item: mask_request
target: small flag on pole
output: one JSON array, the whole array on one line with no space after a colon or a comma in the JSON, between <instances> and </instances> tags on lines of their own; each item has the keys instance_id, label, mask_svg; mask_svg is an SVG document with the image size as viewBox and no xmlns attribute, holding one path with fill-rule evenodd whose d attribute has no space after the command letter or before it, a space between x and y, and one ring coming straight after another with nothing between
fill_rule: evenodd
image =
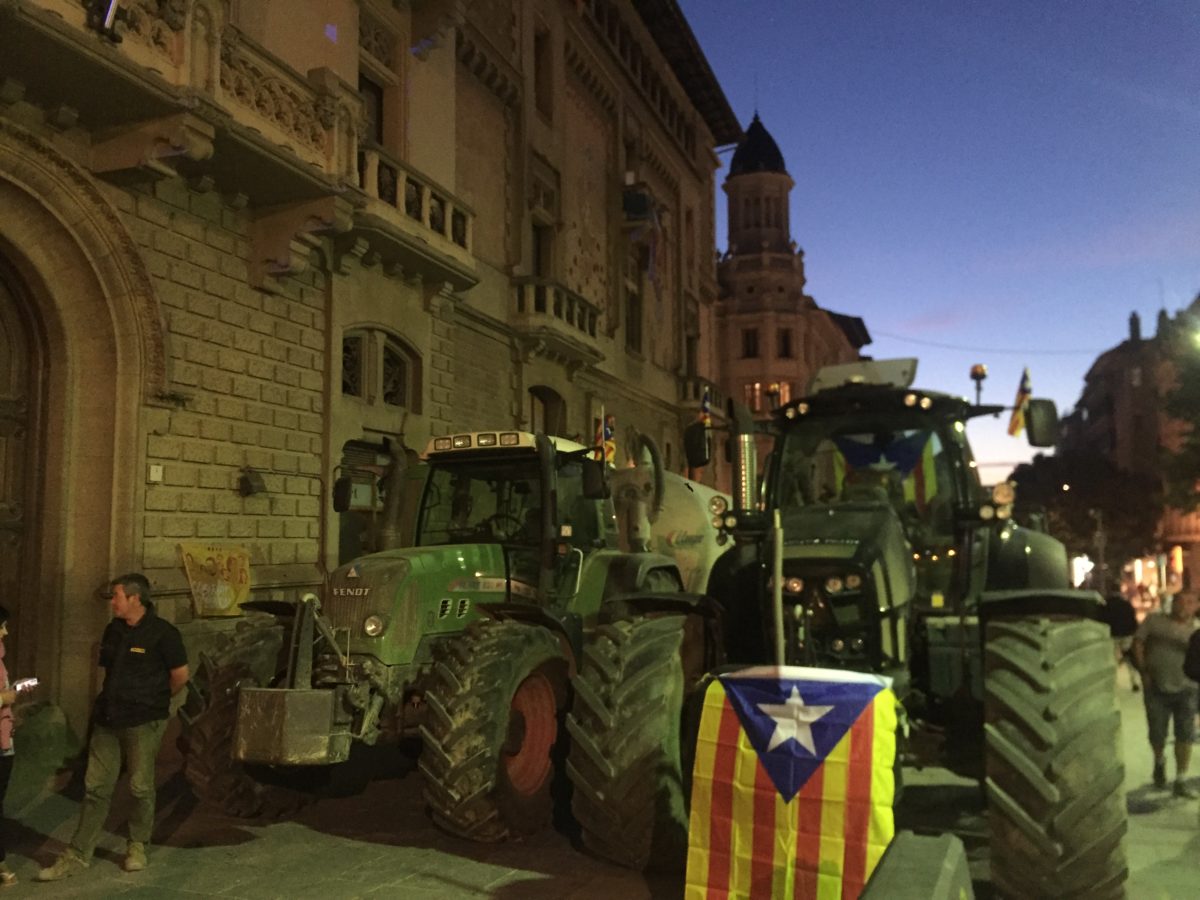
<instances>
[{"instance_id":1,"label":"small flag on pole","mask_svg":"<svg viewBox=\"0 0 1200 900\"><path fill-rule=\"evenodd\" d=\"M597 448L593 454L593 458L598 461L604 461L605 431L605 411L602 404L599 416L593 419L593 447Z\"/></svg>"},{"instance_id":2,"label":"small flag on pole","mask_svg":"<svg viewBox=\"0 0 1200 900\"><path fill-rule=\"evenodd\" d=\"M712 423L711 408L711 391L710 386L706 385L703 392L699 420L707 428L711 427Z\"/></svg>"},{"instance_id":3,"label":"small flag on pole","mask_svg":"<svg viewBox=\"0 0 1200 900\"><path fill-rule=\"evenodd\" d=\"M615 464L616 453L615 434L615 417L611 414L604 417L603 435L604 461L610 464Z\"/></svg>"},{"instance_id":4,"label":"small flag on pole","mask_svg":"<svg viewBox=\"0 0 1200 900\"><path fill-rule=\"evenodd\" d=\"M1012 436L1018 436L1025 427L1025 412L1032 394L1031 381L1027 366L1024 370L1015 398L1013 409L1007 429L1007 433Z\"/></svg>"}]
</instances>

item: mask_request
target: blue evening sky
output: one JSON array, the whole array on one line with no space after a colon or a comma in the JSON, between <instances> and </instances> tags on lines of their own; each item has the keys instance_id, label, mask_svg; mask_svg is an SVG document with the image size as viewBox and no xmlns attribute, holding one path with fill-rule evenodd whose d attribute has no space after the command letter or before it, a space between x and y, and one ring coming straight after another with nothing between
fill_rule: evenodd
<instances>
[{"instance_id":1,"label":"blue evening sky","mask_svg":"<svg viewBox=\"0 0 1200 900\"><path fill-rule=\"evenodd\" d=\"M875 341L864 350L877 358L918 356L918 385L971 396L970 365L988 365L983 401L1011 404L1023 367L1029 366L1035 395L1053 397L1063 414L1078 400L1086 371L1097 355L1127 337L1130 312L1141 314L1143 335L1153 335L1158 310L1178 311L1200 292L1200 3L1195 0L990 0L986 2L885 2L881 0L679 0L743 127L756 110L779 145L796 185L791 196L792 236L805 251L808 291L823 308L863 317ZM979 420L969 429L981 462L1009 463L1032 456L1026 442L1005 435L1005 421ZM718 246L726 247L724 195L718 191ZM984 469L986 481L1004 477L1007 465Z\"/></svg>"}]
</instances>

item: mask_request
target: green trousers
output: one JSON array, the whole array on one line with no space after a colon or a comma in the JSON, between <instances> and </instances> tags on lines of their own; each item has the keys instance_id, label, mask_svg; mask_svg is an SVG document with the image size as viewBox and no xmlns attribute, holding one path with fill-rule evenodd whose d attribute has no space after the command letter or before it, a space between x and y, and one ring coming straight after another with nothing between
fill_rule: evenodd
<instances>
[{"instance_id":1,"label":"green trousers","mask_svg":"<svg viewBox=\"0 0 1200 900\"><path fill-rule=\"evenodd\" d=\"M111 728L95 723L90 741L85 779L85 793L78 825L70 845L73 851L86 861L90 860L108 813L112 796L124 760L134 804L129 823L129 840L144 843L150 842L155 816L155 762L167 723L166 719L126 728Z\"/></svg>"}]
</instances>

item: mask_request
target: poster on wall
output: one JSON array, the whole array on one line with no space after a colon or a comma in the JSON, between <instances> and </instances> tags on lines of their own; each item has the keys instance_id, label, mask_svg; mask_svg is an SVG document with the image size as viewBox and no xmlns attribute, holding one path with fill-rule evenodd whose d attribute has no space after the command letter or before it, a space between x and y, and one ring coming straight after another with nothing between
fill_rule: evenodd
<instances>
[{"instance_id":1,"label":"poster on wall","mask_svg":"<svg viewBox=\"0 0 1200 900\"><path fill-rule=\"evenodd\" d=\"M180 554L191 589L194 613L198 616L235 616L241 614L240 605L250 597L250 564L249 551L243 546L194 543L179 543Z\"/></svg>"}]
</instances>

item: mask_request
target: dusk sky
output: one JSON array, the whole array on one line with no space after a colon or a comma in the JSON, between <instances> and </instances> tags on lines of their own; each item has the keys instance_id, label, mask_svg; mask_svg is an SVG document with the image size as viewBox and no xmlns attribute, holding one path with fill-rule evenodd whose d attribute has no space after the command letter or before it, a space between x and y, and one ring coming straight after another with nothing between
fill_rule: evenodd
<instances>
[{"instance_id":1,"label":"dusk sky","mask_svg":"<svg viewBox=\"0 0 1200 900\"><path fill-rule=\"evenodd\" d=\"M1127 338L1130 312L1141 314L1143 335L1153 335L1159 309L1182 310L1200 291L1200 4L1194 0L923 2L768 0L679 0L743 127L756 111L779 145L795 185L791 197L792 236L806 253L807 290L821 307L862 317L875 341L863 350L876 358L917 356L919 386L974 396L968 368L978 361L989 367L983 402L1011 404L1024 366L1029 366L1035 395L1052 397L1063 414L1078 401L1086 371L1098 353ZM1004 420L977 420L969 430L980 462L1006 463L1027 459L1033 452L1023 440L1006 437ZM718 247L726 248L724 195L718 192ZM1004 477L1008 466L983 469L985 481Z\"/></svg>"}]
</instances>

